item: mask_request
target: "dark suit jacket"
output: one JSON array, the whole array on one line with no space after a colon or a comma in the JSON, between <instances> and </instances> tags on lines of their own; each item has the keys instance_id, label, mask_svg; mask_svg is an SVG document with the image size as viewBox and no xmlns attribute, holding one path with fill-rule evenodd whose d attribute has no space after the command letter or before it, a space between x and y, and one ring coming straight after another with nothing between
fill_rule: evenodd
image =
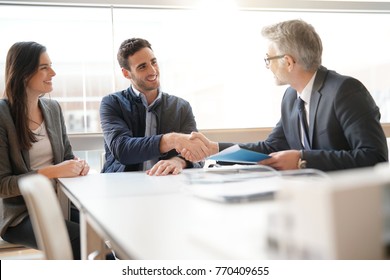
<instances>
[{"instance_id":1,"label":"dark suit jacket","mask_svg":"<svg viewBox=\"0 0 390 280\"><path fill-rule=\"evenodd\" d=\"M371 166L388 160L388 152L386 138L380 123L380 112L373 99L362 83L355 79L347 76L343 76L333 71L328 70L324 67L320 67L315 78L310 103L309 124L309 134L312 150L303 150L303 158L307 161L307 167L327 171L351 168ZM290 87L286 91L282 100L281 119L266 140L256 143L241 144L242 147L268 154L272 152L292 149L297 150L303 149L301 142L298 122L297 91ZM230 144L221 143L219 148L223 149Z\"/></svg>"}]
</instances>

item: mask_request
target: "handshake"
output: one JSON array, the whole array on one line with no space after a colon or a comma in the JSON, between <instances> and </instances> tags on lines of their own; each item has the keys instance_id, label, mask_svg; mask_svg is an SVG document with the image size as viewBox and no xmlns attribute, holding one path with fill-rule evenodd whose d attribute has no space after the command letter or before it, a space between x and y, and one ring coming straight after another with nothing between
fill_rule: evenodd
<instances>
[{"instance_id":1,"label":"handshake","mask_svg":"<svg viewBox=\"0 0 390 280\"><path fill-rule=\"evenodd\" d=\"M165 134L162 139L160 143L160 149L163 153L168 151L174 149L184 158L189 161L194 162L198 162L206 158L211 155L215 154L219 152L219 146L217 142L211 141L207 138L201 133L197 132L192 132L191 134L171 133Z\"/></svg>"}]
</instances>

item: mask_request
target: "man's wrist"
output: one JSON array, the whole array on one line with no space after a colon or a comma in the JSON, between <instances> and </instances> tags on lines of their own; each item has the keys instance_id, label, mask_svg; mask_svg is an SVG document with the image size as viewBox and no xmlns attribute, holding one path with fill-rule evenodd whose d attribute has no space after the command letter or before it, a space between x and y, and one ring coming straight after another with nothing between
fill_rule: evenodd
<instances>
[{"instance_id":1,"label":"man's wrist","mask_svg":"<svg viewBox=\"0 0 390 280\"><path fill-rule=\"evenodd\" d=\"M160 142L160 152L162 153L166 153L175 148L177 144L177 140L176 133L169 133L162 135Z\"/></svg>"},{"instance_id":2,"label":"man's wrist","mask_svg":"<svg viewBox=\"0 0 390 280\"><path fill-rule=\"evenodd\" d=\"M184 158L180 155L177 155L176 157L178 161L180 161L181 164L183 169L187 168L189 162Z\"/></svg>"},{"instance_id":3,"label":"man's wrist","mask_svg":"<svg viewBox=\"0 0 390 280\"><path fill-rule=\"evenodd\" d=\"M214 142L210 141L210 147L211 147L210 151L210 155L211 155L215 154L219 152L219 144L218 142Z\"/></svg>"},{"instance_id":4,"label":"man's wrist","mask_svg":"<svg viewBox=\"0 0 390 280\"><path fill-rule=\"evenodd\" d=\"M303 150L300 150L299 155L298 163L297 165L298 169L305 169L307 166L307 162L304 158Z\"/></svg>"}]
</instances>

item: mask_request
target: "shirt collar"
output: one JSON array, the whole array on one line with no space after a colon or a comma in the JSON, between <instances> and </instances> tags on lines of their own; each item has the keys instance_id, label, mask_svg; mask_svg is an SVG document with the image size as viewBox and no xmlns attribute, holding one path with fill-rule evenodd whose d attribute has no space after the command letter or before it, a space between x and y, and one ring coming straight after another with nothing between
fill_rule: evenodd
<instances>
[{"instance_id":1,"label":"shirt collar","mask_svg":"<svg viewBox=\"0 0 390 280\"><path fill-rule=\"evenodd\" d=\"M140 93L142 93L138 90L132 85L131 86L133 91L136 95L136 96L140 97Z\"/></svg>"},{"instance_id":2,"label":"shirt collar","mask_svg":"<svg viewBox=\"0 0 390 280\"><path fill-rule=\"evenodd\" d=\"M135 92L136 96L140 97L142 101L146 108L149 108L153 106L156 102L156 101L160 99L162 95L160 88L156 89L158 90L158 94L155 100L148 106L147 104L146 97L138 90L132 85L130 86L132 87L134 94Z\"/></svg>"},{"instance_id":3,"label":"shirt collar","mask_svg":"<svg viewBox=\"0 0 390 280\"><path fill-rule=\"evenodd\" d=\"M301 93L297 93L297 98L300 97L306 104L310 104L311 94L313 87L314 81L317 73L316 71Z\"/></svg>"}]
</instances>

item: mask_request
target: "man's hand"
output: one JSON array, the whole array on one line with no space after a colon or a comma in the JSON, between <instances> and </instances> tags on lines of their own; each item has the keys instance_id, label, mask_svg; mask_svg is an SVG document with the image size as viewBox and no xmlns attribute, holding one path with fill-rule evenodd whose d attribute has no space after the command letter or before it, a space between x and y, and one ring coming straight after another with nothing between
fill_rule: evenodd
<instances>
[{"instance_id":1,"label":"man's hand","mask_svg":"<svg viewBox=\"0 0 390 280\"><path fill-rule=\"evenodd\" d=\"M269 154L272 157L259 162L259 164L261 164L266 165L278 170L289 170L298 169L298 161L300 157L300 151L296 150L285 150L287 151L282 151Z\"/></svg>"},{"instance_id":2,"label":"man's hand","mask_svg":"<svg viewBox=\"0 0 390 280\"><path fill-rule=\"evenodd\" d=\"M187 134L173 133L169 133L162 136L160 144L160 152L165 153L173 149L180 153L184 150L190 152L191 156L193 162L197 162L202 160L208 156L210 152L208 148L202 140L197 138L190 140L191 135Z\"/></svg>"},{"instance_id":3,"label":"man's hand","mask_svg":"<svg viewBox=\"0 0 390 280\"><path fill-rule=\"evenodd\" d=\"M182 169L185 167L186 163L184 160L178 157L173 157L173 158L166 160L161 160L156 163L151 169L146 171L146 174L151 176L155 175L156 176L164 176L170 174L176 175L180 173L181 173Z\"/></svg>"},{"instance_id":4,"label":"man's hand","mask_svg":"<svg viewBox=\"0 0 390 280\"><path fill-rule=\"evenodd\" d=\"M207 150L207 154L201 159L204 159L209 156L215 154L219 152L219 146L217 142L210 141L206 136L199 132L192 132L191 135L190 140L193 141L202 141L205 146L206 144ZM195 156L191 151L185 148L180 151L178 151L185 159L190 161L195 162L197 161L196 154Z\"/></svg>"}]
</instances>

